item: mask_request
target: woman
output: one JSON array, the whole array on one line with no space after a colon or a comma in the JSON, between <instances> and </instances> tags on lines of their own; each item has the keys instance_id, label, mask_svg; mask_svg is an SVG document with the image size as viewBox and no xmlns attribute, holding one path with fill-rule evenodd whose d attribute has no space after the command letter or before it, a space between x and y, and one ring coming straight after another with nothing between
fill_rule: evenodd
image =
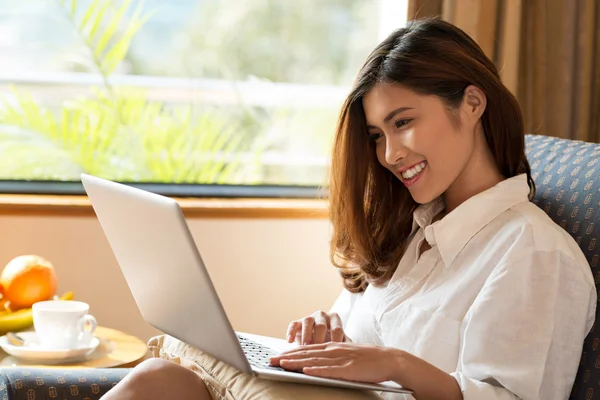
<instances>
[{"instance_id":1,"label":"woman","mask_svg":"<svg viewBox=\"0 0 600 400\"><path fill-rule=\"evenodd\" d=\"M367 59L343 107L334 145L330 186L330 215L334 230L331 251L333 264L339 267L346 287L330 313L319 312L290 324L288 340L300 339L302 346L272 359L273 365L318 376L370 382L393 381L413 390L415 399L502 399L547 400L568 398L578 366L584 339L590 329L595 315L596 293L590 269L576 242L530 201L535 189L524 150L524 126L517 101L502 84L496 68L471 38L451 24L438 20L420 20L389 35ZM162 357L141 364L106 395L104 399L249 399L402 398L406 395L353 391L267 381L247 376L171 338L158 337L150 344L156 355Z\"/></svg>"}]
</instances>

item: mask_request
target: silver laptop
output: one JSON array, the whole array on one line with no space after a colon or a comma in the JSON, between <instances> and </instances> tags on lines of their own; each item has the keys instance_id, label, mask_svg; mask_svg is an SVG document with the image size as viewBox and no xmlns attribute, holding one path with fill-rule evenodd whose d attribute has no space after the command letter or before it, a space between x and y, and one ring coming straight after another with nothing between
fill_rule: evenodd
<instances>
[{"instance_id":1,"label":"silver laptop","mask_svg":"<svg viewBox=\"0 0 600 400\"><path fill-rule=\"evenodd\" d=\"M245 373L268 379L320 385L408 393L412 393L393 382L373 384L315 377L270 366L268 361L270 356L279 352L267 345L272 338L236 332L232 327L193 239L178 203L170 198L82 173L81 179L94 210L140 311L145 321L163 332L203 351Z\"/></svg>"}]
</instances>

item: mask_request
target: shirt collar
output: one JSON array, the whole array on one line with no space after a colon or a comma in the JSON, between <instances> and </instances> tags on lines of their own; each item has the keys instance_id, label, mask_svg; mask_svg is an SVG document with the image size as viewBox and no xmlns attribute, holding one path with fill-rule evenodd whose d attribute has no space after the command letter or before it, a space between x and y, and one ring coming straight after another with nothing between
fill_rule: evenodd
<instances>
[{"instance_id":1,"label":"shirt collar","mask_svg":"<svg viewBox=\"0 0 600 400\"><path fill-rule=\"evenodd\" d=\"M440 197L429 203L420 206L413 212L413 232L419 227L424 228L425 238L431 247L437 246L445 266L450 266L455 258L470 240L474 236L484 227L501 214L518 204L529 200L529 188L526 174L522 174L506 179L494 186L468 199L447 215L432 224L433 219L444 207L444 200Z\"/></svg>"},{"instance_id":2,"label":"shirt collar","mask_svg":"<svg viewBox=\"0 0 600 400\"><path fill-rule=\"evenodd\" d=\"M413 213L413 220L412 233L415 233L419 227L423 229L430 225L434 217L442 211L445 207L444 201L442 197L438 197L431 202L426 204L419 205Z\"/></svg>"}]
</instances>

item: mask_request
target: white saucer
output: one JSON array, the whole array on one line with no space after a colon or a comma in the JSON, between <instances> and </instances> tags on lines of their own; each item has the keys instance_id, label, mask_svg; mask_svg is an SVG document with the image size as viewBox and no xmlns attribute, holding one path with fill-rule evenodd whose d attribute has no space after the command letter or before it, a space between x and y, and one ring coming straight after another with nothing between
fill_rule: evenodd
<instances>
[{"instance_id":1,"label":"white saucer","mask_svg":"<svg viewBox=\"0 0 600 400\"><path fill-rule=\"evenodd\" d=\"M98 346L100 342L98 338L94 337L88 345L84 345L71 349L49 349L41 346L35 332L25 331L27 332L19 332L18 336L24 340L25 344L21 346L12 345L6 336L0 336L0 347L7 353L13 356L23 359L49 362L70 362L82 359L93 352Z\"/></svg>"}]
</instances>

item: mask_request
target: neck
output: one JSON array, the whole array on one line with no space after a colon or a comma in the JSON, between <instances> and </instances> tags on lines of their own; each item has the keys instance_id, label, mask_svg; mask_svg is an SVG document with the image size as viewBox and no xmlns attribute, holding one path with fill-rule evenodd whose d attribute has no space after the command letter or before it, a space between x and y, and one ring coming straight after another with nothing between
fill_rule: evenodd
<instances>
[{"instance_id":1,"label":"neck","mask_svg":"<svg viewBox=\"0 0 600 400\"><path fill-rule=\"evenodd\" d=\"M476 135L474 148L470 158L465 167L458 177L443 195L446 206L445 213L449 213L469 198L482 192L494 186L505 179L497 168L495 161L487 144L482 131Z\"/></svg>"}]
</instances>

